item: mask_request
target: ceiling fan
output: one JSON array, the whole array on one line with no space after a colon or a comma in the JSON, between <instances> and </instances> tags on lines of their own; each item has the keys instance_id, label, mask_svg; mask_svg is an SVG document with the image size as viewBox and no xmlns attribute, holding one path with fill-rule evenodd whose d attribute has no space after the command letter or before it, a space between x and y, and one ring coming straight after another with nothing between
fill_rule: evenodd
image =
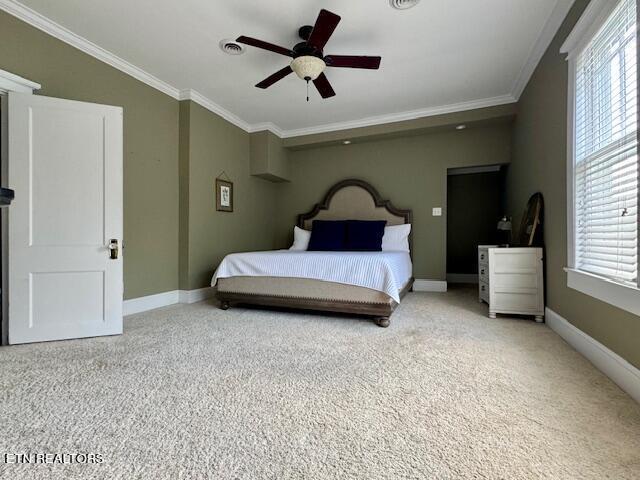
<instances>
[{"instance_id":1,"label":"ceiling fan","mask_svg":"<svg viewBox=\"0 0 640 480\"><path fill-rule=\"evenodd\" d=\"M323 49L340 21L341 17L322 8L314 26L307 25L300 28L297 33L303 41L297 44L291 49L286 48L253 38L245 36L241 36L235 41L293 58L290 64L257 84L257 88L266 89L293 72L307 82L307 101L309 100L308 93L308 84L312 80L320 95L325 99L336 95L324 72L325 67L373 69L379 69L381 57L375 56L324 55Z\"/></svg>"}]
</instances>

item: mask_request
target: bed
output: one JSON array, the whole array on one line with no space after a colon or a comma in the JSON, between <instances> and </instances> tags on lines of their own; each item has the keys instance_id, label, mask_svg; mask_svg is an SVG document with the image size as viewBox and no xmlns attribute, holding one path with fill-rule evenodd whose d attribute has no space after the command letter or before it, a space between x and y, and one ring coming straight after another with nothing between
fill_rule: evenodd
<instances>
[{"instance_id":1,"label":"bed","mask_svg":"<svg viewBox=\"0 0 640 480\"><path fill-rule=\"evenodd\" d=\"M243 304L334 312L371 316L380 327L389 327L391 315L413 284L411 257L411 236L409 236L409 251L357 252L321 252L281 250L266 252L253 252L230 254L225 257L213 276L211 284L216 287L216 296L223 310L235 304ZM395 208L390 201L383 199L372 185L359 179L349 179L340 182L330 188L322 201L309 212L299 215L297 226L310 231L313 220L386 220L388 226L412 223L412 211Z\"/></svg>"}]
</instances>

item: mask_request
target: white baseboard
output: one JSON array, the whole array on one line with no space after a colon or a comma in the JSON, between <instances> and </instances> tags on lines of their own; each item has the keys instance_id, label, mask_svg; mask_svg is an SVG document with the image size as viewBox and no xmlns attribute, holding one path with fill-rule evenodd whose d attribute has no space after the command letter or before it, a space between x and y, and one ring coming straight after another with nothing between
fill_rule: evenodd
<instances>
[{"instance_id":1,"label":"white baseboard","mask_svg":"<svg viewBox=\"0 0 640 480\"><path fill-rule=\"evenodd\" d=\"M447 283L464 284L477 284L479 280L478 279L478 274L447 274Z\"/></svg>"},{"instance_id":2,"label":"white baseboard","mask_svg":"<svg viewBox=\"0 0 640 480\"><path fill-rule=\"evenodd\" d=\"M179 301L179 290L175 290L162 293L126 300L123 303L123 315L130 315L178 303Z\"/></svg>"},{"instance_id":3,"label":"white baseboard","mask_svg":"<svg viewBox=\"0 0 640 480\"><path fill-rule=\"evenodd\" d=\"M545 319L548 326L585 357L597 368L601 371L640 404L640 370L612 351L570 323L551 309L546 308L546 315Z\"/></svg>"},{"instance_id":4,"label":"white baseboard","mask_svg":"<svg viewBox=\"0 0 640 480\"><path fill-rule=\"evenodd\" d=\"M420 292L447 292L447 282L445 281L436 280L416 279L413 286L413 291Z\"/></svg>"},{"instance_id":5,"label":"white baseboard","mask_svg":"<svg viewBox=\"0 0 640 480\"><path fill-rule=\"evenodd\" d=\"M177 290L126 300L123 303L123 315L125 316L143 312L175 304L190 304L206 300L214 295L214 290L211 286L205 288L190 290Z\"/></svg>"},{"instance_id":6,"label":"white baseboard","mask_svg":"<svg viewBox=\"0 0 640 480\"><path fill-rule=\"evenodd\" d=\"M201 289L189 290L179 290L179 303L184 304L190 304L198 302L203 301L214 296L214 287L206 287Z\"/></svg>"}]
</instances>

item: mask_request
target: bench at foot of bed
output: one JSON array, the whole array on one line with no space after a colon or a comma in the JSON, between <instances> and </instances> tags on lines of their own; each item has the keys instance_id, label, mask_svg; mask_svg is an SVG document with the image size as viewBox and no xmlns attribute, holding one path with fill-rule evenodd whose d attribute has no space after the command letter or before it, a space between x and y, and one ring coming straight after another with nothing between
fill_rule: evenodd
<instances>
[{"instance_id":1,"label":"bench at foot of bed","mask_svg":"<svg viewBox=\"0 0 640 480\"><path fill-rule=\"evenodd\" d=\"M291 297L267 294L265 286L260 284L268 280L275 282L282 280L262 277L247 277L242 281L255 283L254 291L261 291L261 293L253 293L223 290L233 285L229 283L229 279L220 279L216 294L221 309L226 310L233 304L244 304L297 309L334 312L348 314L364 315L371 317L378 326L385 328L390 325L390 317L398 304L388 297L385 303L377 296L372 297L370 301L354 301L341 298L317 298ZM321 290L326 282L295 279L297 280L291 286L310 281L315 289L310 288L308 294L310 295ZM413 278L411 278L400 293L401 299L410 290L413 284ZM349 287L353 293L358 293L358 289L370 295L371 291L358 287ZM338 293L343 295L346 287L338 284ZM384 295L377 292L373 292L373 295Z\"/></svg>"},{"instance_id":2,"label":"bench at foot of bed","mask_svg":"<svg viewBox=\"0 0 640 480\"><path fill-rule=\"evenodd\" d=\"M380 327L387 328L390 324L390 317L397 304L387 305L367 305L361 304L355 305L351 305L343 303L329 302L313 303L296 299L289 299L261 297L259 300L254 297L250 298L243 296L238 296L230 299L228 293L222 298L218 295L220 310L227 310L234 304L260 305L273 307L292 308L298 310L309 310L333 312L348 314L367 315Z\"/></svg>"}]
</instances>

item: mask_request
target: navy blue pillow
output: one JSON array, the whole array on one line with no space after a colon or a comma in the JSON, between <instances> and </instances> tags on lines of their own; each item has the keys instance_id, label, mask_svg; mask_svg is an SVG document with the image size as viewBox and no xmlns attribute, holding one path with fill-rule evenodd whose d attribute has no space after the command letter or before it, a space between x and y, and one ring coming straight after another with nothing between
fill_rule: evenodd
<instances>
[{"instance_id":1,"label":"navy blue pillow","mask_svg":"<svg viewBox=\"0 0 640 480\"><path fill-rule=\"evenodd\" d=\"M346 249L349 251L382 251L382 239L387 221L371 221L349 220L347 223L347 242Z\"/></svg>"},{"instance_id":2,"label":"navy blue pillow","mask_svg":"<svg viewBox=\"0 0 640 480\"><path fill-rule=\"evenodd\" d=\"M346 250L347 225L347 221L335 221L313 220L311 235L307 251L342 251Z\"/></svg>"}]
</instances>

